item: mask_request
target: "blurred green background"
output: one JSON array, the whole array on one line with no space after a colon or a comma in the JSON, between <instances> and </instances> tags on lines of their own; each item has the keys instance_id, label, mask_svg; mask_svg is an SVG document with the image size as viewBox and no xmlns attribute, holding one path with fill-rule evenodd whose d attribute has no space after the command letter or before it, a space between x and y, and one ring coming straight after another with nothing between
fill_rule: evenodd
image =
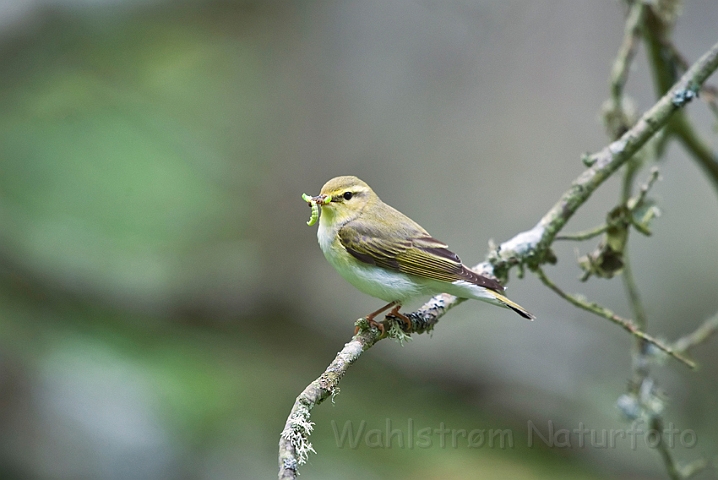
<instances>
[{"instance_id":1,"label":"blurred green background","mask_svg":"<svg viewBox=\"0 0 718 480\"><path fill-rule=\"evenodd\" d=\"M532 226L583 169L579 156L607 143L597 112L608 93L607 78L624 29L619 2L529 1L380 2L184 1L7 1L0 2L0 473L2 479L246 479L275 477L277 441L295 396L324 369L353 332L353 320L380 306L344 282L322 258L301 193L315 194L333 175L354 174L367 181L386 202L407 213L473 265L484 258L489 238L500 242ZM386 340L365 354L344 379L340 396L315 410L314 454L301 471L305 479L550 478L666 478L658 454L639 442L638 448L552 448L526 445L528 421L546 435L548 420L557 428L628 429L614 405L629 380L631 338L617 327L568 306L530 276L510 284L510 296L540 317L532 323L478 302L464 304L440 322L433 335L417 336L405 347ZM675 340L716 310L717 194L681 150L673 145L661 165L663 180L652 191L665 215L655 222L653 238L631 237L632 264L648 308L651 332ZM716 342L695 350L702 367L696 374L671 361L656 374L667 399L666 420L696 433L697 445L674 450L681 461L715 455L718 445ZM436 439L430 448L371 448L362 438L356 449L337 446L332 425L384 430L387 420L405 432L410 419L417 428L510 429L515 444L510 448L441 447ZM713 0L687 1L674 35L679 48L692 61L716 41L718 7ZM579 283L573 245L558 245L559 265L548 270L559 283L630 316L620 280ZM618 199L618 181L612 180L583 209L567 230L596 226ZM642 111L655 97L646 63L640 55L627 88ZM689 111L715 149L714 120L700 101Z\"/></svg>"}]
</instances>

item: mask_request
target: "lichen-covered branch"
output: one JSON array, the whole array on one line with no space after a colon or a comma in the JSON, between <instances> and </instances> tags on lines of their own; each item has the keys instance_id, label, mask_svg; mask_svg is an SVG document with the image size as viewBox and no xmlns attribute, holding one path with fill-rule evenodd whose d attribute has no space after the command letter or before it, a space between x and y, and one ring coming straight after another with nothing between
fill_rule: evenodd
<instances>
[{"instance_id":1,"label":"lichen-covered branch","mask_svg":"<svg viewBox=\"0 0 718 480\"><path fill-rule=\"evenodd\" d=\"M364 319L359 319L356 324L361 330L344 347L321 375L308 386L304 390L296 399L281 435L279 446L279 479L295 479L298 474L297 467L305 462L309 453L315 453L309 438L314 426L309 417L313 408L339 392L338 384L349 368L359 357L362 353L383 338L377 329L370 328ZM441 317L453 307L465 300L446 294L440 294L432 298L416 311L405 315L412 321L412 333L423 333L431 331ZM407 336L395 330L401 322L386 321L393 323L387 332L401 341Z\"/></svg>"},{"instance_id":2,"label":"lichen-covered branch","mask_svg":"<svg viewBox=\"0 0 718 480\"><path fill-rule=\"evenodd\" d=\"M599 186L636 153L654 135L667 124L672 115L695 97L702 84L718 67L718 44L716 44L691 67L671 89L620 138L585 160L591 166L574 181L572 185L534 227L491 249L485 261L475 267L477 271L507 281L509 270L514 266L521 268L525 265L543 275L540 265L555 261L550 246L566 223ZM309 438L313 425L310 418L312 408L338 392L339 382L353 362L365 351L381 339L378 330L364 328L346 344L323 374L306 388L297 398L283 429L279 445L279 479L294 479L298 474L297 468L313 450ZM429 331L446 312L464 300L443 293L434 297L417 311L407 315L411 320L414 331L418 333ZM588 303L562 292L568 300L621 326L633 335L654 345L685 364L694 367L694 363L669 346L643 332L632 323L597 305Z\"/></svg>"},{"instance_id":3,"label":"lichen-covered branch","mask_svg":"<svg viewBox=\"0 0 718 480\"><path fill-rule=\"evenodd\" d=\"M657 132L668 123L674 113L691 101L702 84L718 67L718 44L716 44L693 65L668 92L627 131L620 138L589 157L590 167L574 181L571 187L545 215L533 229L519 234L490 253L489 260L498 278L505 279L511 266L526 264L532 269L551 260L550 246L558 233L575 213L600 185L637 152Z\"/></svg>"},{"instance_id":4,"label":"lichen-covered branch","mask_svg":"<svg viewBox=\"0 0 718 480\"><path fill-rule=\"evenodd\" d=\"M279 479L296 479L298 466L305 462L309 453L314 451L308 438L313 428L313 424L310 420L310 412L314 407L338 392L338 384L351 364L357 360L363 351L371 347L379 338L379 331L367 329L360 332L351 339L337 355L323 374L309 385L303 391L296 399L281 435L279 446Z\"/></svg>"}]
</instances>

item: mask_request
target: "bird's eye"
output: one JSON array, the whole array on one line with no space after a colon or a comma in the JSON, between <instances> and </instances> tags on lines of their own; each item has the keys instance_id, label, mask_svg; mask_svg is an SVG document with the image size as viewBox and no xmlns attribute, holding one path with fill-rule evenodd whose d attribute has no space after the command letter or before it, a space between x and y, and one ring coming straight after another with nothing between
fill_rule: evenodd
<instances>
[{"instance_id":1,"label":"bird's eye","mask_svg":"<svg viewBox=\"0 0 718 480\"><path fill-rule=\"evenodd\" d=\"M346 200L350 200L352 198L353 194L352 192L346 192L343 194L343 198Z\"/></svg>"}]
</instances>

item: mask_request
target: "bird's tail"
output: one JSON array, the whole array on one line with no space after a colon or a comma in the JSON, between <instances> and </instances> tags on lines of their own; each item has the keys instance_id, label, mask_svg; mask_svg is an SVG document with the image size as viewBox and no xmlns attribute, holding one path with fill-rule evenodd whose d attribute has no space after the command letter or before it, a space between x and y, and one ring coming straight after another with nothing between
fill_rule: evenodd
<instances>
[{"instance_id":1,"label":"bird's tail","mask_svg":"<svg viewBox=\"0 0 718 480\"><path fill-rule=\"evenodd\" d=\"M492 290L487 290L499 303L515 312L519 315L523 317L532 321L536 318L535 316L519 305L501 294Z\"/></svg>"}]
</instances>

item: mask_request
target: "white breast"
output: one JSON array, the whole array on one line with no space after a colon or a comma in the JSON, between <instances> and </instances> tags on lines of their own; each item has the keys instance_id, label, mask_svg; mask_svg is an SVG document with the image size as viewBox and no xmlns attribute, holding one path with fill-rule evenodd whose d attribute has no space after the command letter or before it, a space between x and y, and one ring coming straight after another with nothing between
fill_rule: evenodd
<instances>
[{"instance_id":1,"label":"white breast","mask_svg":"<svg viewBox=\"0 0 718 480\"><path fill-rule=\"evenodd\" d=\"M340 242L337 233L339 229L328 226L326 222L322 222L321 217L317 235L320 247L328 261L339 273L342 277L362 292L388 302L397 301L401 303L410 298L424 294L430 293L423 282L418 282L416 278L408 275L361 262L349 254Z\"/></svg>"}]
</instances>

